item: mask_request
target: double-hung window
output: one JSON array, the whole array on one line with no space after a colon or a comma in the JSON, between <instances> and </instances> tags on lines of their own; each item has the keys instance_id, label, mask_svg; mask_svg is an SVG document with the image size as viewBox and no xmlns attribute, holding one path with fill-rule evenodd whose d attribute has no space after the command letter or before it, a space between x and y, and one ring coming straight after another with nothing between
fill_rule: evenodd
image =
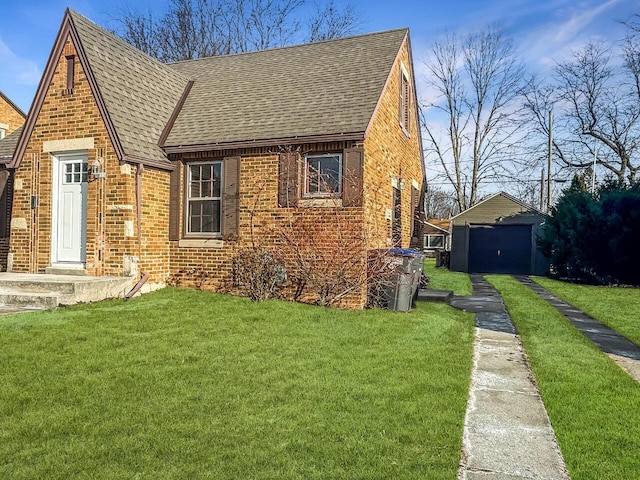
<instances>
[{"instance_id":1,"label":"double-hung window","mask_svg":"<svg viewBox=\"0 0 640 480\"><path fill-rule=\"evenodd\" d=\"M217 236L221 234L222 175L222 161L188 164L187 173L187 234L195 236Z\"/></svg>"},{"instance_id":2,"label":"double-hung window","mask_svg":"<svg viewBox=\"0 0 640 480\"><path fill-rule=\"evenodd\" d=\"M339 196L342 192L342 154L334 153L329 154L315 155L306 155L304 163L304 174L305 178L304 185L304 195L310 197L333 196Z\"/></svg>"}]
</instances>

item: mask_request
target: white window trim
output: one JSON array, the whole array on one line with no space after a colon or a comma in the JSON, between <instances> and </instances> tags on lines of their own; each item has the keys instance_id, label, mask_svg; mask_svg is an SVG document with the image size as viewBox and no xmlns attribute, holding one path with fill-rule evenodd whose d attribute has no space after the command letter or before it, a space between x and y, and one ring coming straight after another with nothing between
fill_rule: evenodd
<instances>
[{"instance_id":1,"label":"white window trim","mask_svg":"<svg viewBox=\"0 0 640 480\"><path fill-rule=\"evenodd\" d=\"M190 162L186 164L185 173L185 187L184 222L184 226L185 238L211 238L218 239L222 237L222 232L190 232L189 201L211 200L211 201L220 200L220 230L222 230L222 224L223 200L224 194L223 190L224 186L224 162L221 160L210 160L208 161ZM210 165L216 163L220 163L220 197L205 197L191 198L191 166L198 165Z\"/></svg>"},{"instance_id":2,"label":"white window trim","mask_svg":"<svg viewBox=\"0 0 640 480\"><path fill-rule=\"evenodd\" d=\"M343 170L343 157L342 153L326 153L320 154L316 153L314 154L305 155L303 166L303 179L302 194L303 198L311 199L316 198L333 198L342 196ZM306 191L308 183L307 184L308 165L307 160L310 158L318 158L321 157L334 157L338 158L339 165L338 182L338 192L330 193L310 193Z\"/></svg>"},{"instance_id":3,"label":"white window trim","mask_svg":"<svg viewBox=\"0 0 640 480\"><path fill-rule=\"evenodd\" d=\"M423 243L424 245L424 249L432 250L436 249L445 248L445 243L446 239L444 234L425 234ZM429 245L431 237L441 237L442 239L442 246L431 246Z\"/></svg>"}]
</instances>

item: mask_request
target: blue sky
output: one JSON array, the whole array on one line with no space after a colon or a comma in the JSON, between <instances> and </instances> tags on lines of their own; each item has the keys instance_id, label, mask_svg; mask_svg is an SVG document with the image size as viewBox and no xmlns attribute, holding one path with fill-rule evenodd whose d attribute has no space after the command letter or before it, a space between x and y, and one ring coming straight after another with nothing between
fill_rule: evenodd
<instances>
[{"instance_id":1,"label":"blue sky","mask_svg":"<svg viewBox=\"0 0 640 480\"><path fill-rule=\"evenodd\" d=\"M445 30L456 29L463 32L484 26L492 22L500 22L509 32L520 49L527 64L532 71L544 74L547 68L590 37L619 40L624 30L618 22L633 13L640 13L640 5L637 0L449 0L408 0L400 1L378 0L350 0L363 19L361 33L409 26L411 30L414 59L418 72L418 89L420 89L420 60L425 57L431 38ZM15 2L3 0L0 9L0 90L27 113L59 27L65 8L69 6L102 26L113 26L114 15L123 4L145 7L162 3L166 0L22 0Z\"/></svg>"}]
</instances>

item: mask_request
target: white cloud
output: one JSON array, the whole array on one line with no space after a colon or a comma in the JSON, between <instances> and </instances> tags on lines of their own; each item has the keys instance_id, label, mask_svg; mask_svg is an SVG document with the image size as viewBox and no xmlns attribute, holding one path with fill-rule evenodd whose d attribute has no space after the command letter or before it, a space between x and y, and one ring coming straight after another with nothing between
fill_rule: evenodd
<instances>
[{"instance_id":1,"label":"white cloud","mask_svg":"<svg viewBox=\"0 0 640 480\"><path fill-rule=\"evenodd\" d=\"M13 52L0 37L0 85L10 84L31 85L37 85L41 77L42 73L35 62L27 59L21 58Z\"/></svg>"}]
</instances>

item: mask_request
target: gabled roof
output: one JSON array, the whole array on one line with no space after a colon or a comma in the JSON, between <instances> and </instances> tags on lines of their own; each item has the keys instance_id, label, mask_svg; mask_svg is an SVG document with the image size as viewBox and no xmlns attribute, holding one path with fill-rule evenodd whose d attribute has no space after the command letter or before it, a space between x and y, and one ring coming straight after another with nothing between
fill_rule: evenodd
<instances>
[{"instance_id":1,"label":"gabled roof","mask_svg":"<svg viewBox=\"0 0 640 480\"><path fill-rule=\"evenodd\" d=\"M14 163L19 162L26 148L63 47L68 35L72 37L83 69L86 75L119 159L127 161L144 163L171 168L171 164L158 144L160 136L189 82L184 76L135 48L123 40L75 12L67 8L59 32L25 126L25 135L18 146Z\"/></svg>"},{"instance_id":2,"label":"gabled roof","mask_svg":"<svg viewBox=\"0 0 640 480\"><path fill-rule=\"evenodd\" d=\"M445 233L450 233L451 220L447 219L429 219L425 221L424 220L424 224L435 228Z\"/></svg>"},{"instance_id":3,"label":"gabled roof","mask_svg":"<svg viewBox=\"0 0 640 480\"><path fill-rule=\"evenodd\" d=\"M9 163L12 159L18 143L18 141L23 130L23 126L20 126L10 134L4 138L0 140L0 165Z\"/></svg>"},{"instance_id":4,"label":"gabled roof","mask_svg":"<svg viewBox=\"0 0 640 480\"><path fill-rule=\"evenodd\" d=\"M278 139L298 139L317 136L341 136L345 139L363 138L399 51L408 33L406 28L315 43L233 55L220 56L168 64L171 68L194 80L194 84L164 144L168 151L183 145L208 145L250 142L257 146Z\"/></svg>"},{"instance_id":5,"label":"gabled roof","mask_svg":"<svg viewBox=\"0 0 640 480\"><path fill-rule=\"evenodd\" d=\"M0 92L0 98L1 98L8 104L20 115L24 118L26 118L26 116L24 112L16 105L1 91Z\"/></svg>"},{"instance_id":6,"label":"gabled roof","mask_svg":"<svg viewBox=\"0 0 640 480\"><path fill-rule=\"evenodd\" d=\"M11 167L18 166L29 140L67 37L71 36L119 160L173 169L167 153L184 150L190 151L230 147L275 145L294 140L298 143L306 141L353 140L363 139L403 43L408 40L408 29L403 29L249 53L213 57L164 65L77 13L67 8L59 32L26 122L24 134L18 144Z\"/></svg>"},{"instance_id":7,"label":"gabled roof","mask_svg":"<svg viewBox=\"0 0 640 480\"><path fill-rule=\"evenodd\" d=\"M499 196L503 197L518 205L525 210L537 214L546 216L546 214L540 210L534 207L523 202L509 194L503 191L501 191L485 199L471 207L460 213L451 218L452 222L457 218L468 213L468 212L481 206L485 203Z\"/></svg>"},{"instance_id":8,"label":"gabled roof","mask_svg":"<svg viewBox=\"0 0 640 480\"><path fill-rule=\"evenodd\" d=\"M188 84L188 79L175 70L145 54L118 37L97 25L76 12L69 10L70 16L78 32L82 48L95 79L110 119L113 124L125 156L152 160L162 161L167 158L157 144L163 130Z\"/></svg>"}]
</instances>

